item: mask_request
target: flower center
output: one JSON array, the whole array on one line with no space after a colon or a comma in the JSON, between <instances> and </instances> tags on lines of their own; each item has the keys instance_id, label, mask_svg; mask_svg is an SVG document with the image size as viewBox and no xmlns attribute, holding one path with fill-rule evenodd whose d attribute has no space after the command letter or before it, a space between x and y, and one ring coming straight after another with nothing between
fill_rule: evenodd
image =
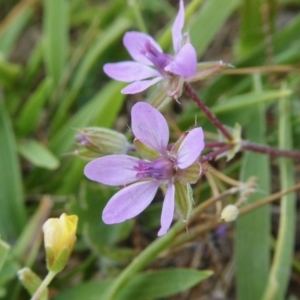
<instances>
[{"instance_id":1,"label":"flower center","mask_svg":"<svg viewBox=\"0 0 300 300\"><path fill-rule=\"evenodd\" d=\"M163 76L168 77L169 77L169 75L164 69L168 64L172 62L173 58L172 56L159 51L148 41L146 41L144 47L144 49L140 52L144 55L153 63L156 68Z\"/></svg>"},{"instance_id":2,"label":"flower center","mask_svg":"<svg viewBox=\"0 0 300 300\"><path fill-rule=\"evenodd\" d=\"M175 173L174 167L174 163L168 159L162 157L150 162L143 161L141 160L139 161L137 166L133 167L137 172L136 176L138 179L142 179L151 178L158 180L167 180L173 177Z\"/></svg>"}]
</instances>

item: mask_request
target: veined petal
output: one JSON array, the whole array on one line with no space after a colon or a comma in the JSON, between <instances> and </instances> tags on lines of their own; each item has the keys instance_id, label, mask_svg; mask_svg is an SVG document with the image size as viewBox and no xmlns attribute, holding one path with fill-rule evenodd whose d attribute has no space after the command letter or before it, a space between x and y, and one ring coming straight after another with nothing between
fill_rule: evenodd
<instances>
[{"instance_id":1,"label":"veined petal","mask_svg":"<svg viewBox=\"0 0 300 300\"><path fill-rule=\"evenodd\" d=\"M197 57L196 52L194 48L191 43L186 43L180 50L176 55L173 61L164 68L164 70L180 76L189 77L194 75L197 69Z\"/></svg>"},{"instance_id":2,"label":"veined petal","mask_svg":"<svg viewBox=\"0 0 300 300\"><path fill-rule=\"evenodd\" d=\"M157 77L155 78L150 80L136 81L130 84L121 90L121 93L126 94L135 94L141 92L145 90L149 87L155 84L163 79L162 77Z\"/></svg>"},{"instance_id":3,"label":"veined petal","mask_svg":"<svg viewBox=\"0 0 300 300\"><path fill-rule=\"evenodd\" d=\"M174 182L170 182L165 196L162 209L161 220L161 227L158 233L158 237L163 235L167 232L171 225L173 218L174 214L175 200L175 187L173 183Z\"/></svg>"},{"instance_id":4,"label":"veined petal","mask_svg":"<svg viewBox=\"0 0 300 300\"><path fill-rule=\"evenodd\" d=\"M137 166L139 159L126 155L110 155L98 158L88 163L84 169L84 173L86 177L94 181L100 182L100 183L113 186L126 185L138 180L136 176L137 172L134 168L134 166Z\"/></svg>"},{"instance_id":5,"label":"veined petal","mask_svg":"<svg viewBox=\"0 0 300 300\"><path fill-rule=\"evenodd\" d=\"M204 135L201 126L190 131L186 137L181 144L177 153L176 164L180 169L184 169L188 167L196 161L196 160L199 156L205 145L204 142Z\"/></svg>"},{"instance_id":6,"label":"veined petal","mask_svg":"<svg viewBox=\"0 0 300 300\"><path fill-rule=\"evenodd\" d=\"M182 37L182 31L184 24L184 5L183 0L180 0L179 6L179 10L173 25L172 29L172 33L173 43L175 53L176 55L179 51L181 47Z\"/></svg>"},{"instance_id":7,"label":"veined petal","mask_svg":"<svg viewBox=\"0 0 300 300\"><path fill-rule=\"evenodd\" d=\"M161 48L152 37L146 34L140 32L130 31L125 34L123 38L123 43L125 47L131 56L135 61L143 63L149 65L153 65L151 61L144 55L146 48L147 43L149 43L160 52L162 52Z\"/></svg>"},{"instance_id":8,"label":"veined petal","mask_svg":"<svg viewBox=\"0 0 300 300\"><path fill-rule=\"evenodd\" d=\"M103 221L107 224L111 224L120 223L126 220L134 217L141 213L150 204L154 197L156 193L160 183L160 181L156 181L139 182L122 189L111 198L108 203L104 209L102 216Z\"/></svg>"},{"instance_id":9,"label":"veined petal","mask_svg":"<svg viewBox=\"0 0 300 300\"><path fill-rule=\"evenodd\" d=\"M154 69L144 64L137 62L129 61L125 61L127 62L112 63L108 63L104 65L103 69L106 74L113 79L125 82L131 82L148 78L160 76L160 73Z\"/></svg>"},{"instance_id":10,"label":"veined petal","mask_svg":"<svg viewBox=\"0 0 300 300\"><path fill-rule=\"evenodd\" d=\"M161 113L156 109L147 103L143 102L137 102L133 107L131 112L132 122L132 130L136 138L144 144L162 154L165 154L167 146L169 139L169 130L168 125L165 119Z\"/></svg>"}]
</instances>

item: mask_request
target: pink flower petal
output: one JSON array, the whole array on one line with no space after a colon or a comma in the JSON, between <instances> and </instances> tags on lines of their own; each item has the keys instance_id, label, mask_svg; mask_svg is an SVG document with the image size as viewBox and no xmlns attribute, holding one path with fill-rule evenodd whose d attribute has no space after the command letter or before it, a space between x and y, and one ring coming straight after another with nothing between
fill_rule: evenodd
<instances>
[{"instance_id":1,"label":"pink flower petal","mask_svg":"<svg viewBox=\"0 0 300 300\"><path fill-rule=\"evenodd\" d=\"M196 160L200 155L205 145L204 142L204 135L201 126L190 131L186 137L181 144L177 153L176 164L180 169L184 169L188 167L196 161Z\"/></svg>"},{"instance_id":2,"label":"pink flower petal","mask_svg":"<svg viewBox=\"0 0 300 300\"><path fill-rule=\"evenodd\" d=\"M173 220L175 203L175 188L174 183L170 182L165 196L162 209L161 220L161 227L158 233L158 237L163 235L167 232L170 227Z\"/></svg>"},{"instance_id":3,"label":"pink flower petal","mask_svg":"<svg viewBox=\"0 0 300 300\"><path fill-rule=\"evenodd\" d=\"M172 33L173 43L175 53L176 55L179 51L181 47L182 37L182 31L184 24L184 5L183 0L180 0L179 6L179 10L173 25L172 29Z\"/></svg>"},{"instance_id":4,"label":"pink flower petal","mask_svg":"<svg viewBox=\"0 0 300 300\"><path fill-rule=\"evenodd\" d=\"M188 43L183 46L175 57L173 61L164 68L165 71L170 72L177 75L187 77L194 75L197 69L197 57L196 52L194 48L191 44L192 43Z\"/></svg>"},{"instance_id":5,"label":"pink flower petal","mask_svg":"<svg viewBox=\"0 0 300 300\"><path fill-rule=\"evenodd\" d=\"M88 163L85 167L84 172L85 176L91 180L99 182L103 184L114 186L125 185L138 180L136 176L137 172L133 167L138 165L139 159L130 156L124 155L110 155L104 157L98 158Z\"/></svg>"},{"instance_id":6,"label":"pink flower petal","mask_svg":"<svg viewBox=\"0 0 300 300\"><path fill-rule=\"evenodd\" d=\"M120 223L126 220L134 217L141 213L150 204L154 197L156 193L160 183L160 181L148 181L146 182L141 182L135 183L121 190L112 197L104 209L102 216L103 221L107 224L111 224Z\"/></svg>"},{"instance_id":7,"label":"pink flower petal","mask_svg":"<svg viewBox=\"0 0 300 300\"><path fill-rule=\"evenodd\" d=\"M122 81L125 82L131 82L148 78L160 76L160 73L154 69L146 65L137 62L129 61L128 62L110 63L105 64L103 68L104 72L110 77L116 80Z\"/></svg>"},{"instance_id":8,"label":"pink flower petal","mask_svg":"<svg viewBox=\"0 0 300 300\"><path fill-rule=\"evenodd\" d=\"M165 154L169 138L169 130L168 125L165 119L161 113L156 109L147 103L143 102L139 102L134 105L131 112L132 122L132 130L136 138L144 144L162 154Z\"/></svg>"},{"instance_id":9,"label":"pink flower petal","mask_svg":"<svg viewBox=\"0 0 300 300\"><path fill-rule=\"evenodd\" d=\"M145 90L149 87L155 84L163 79L162 77L157 77L155 78L150 80L136 81L130 84L121 90L121 93L124 94L135 94L141 92Z\"/></svg>"},{"instance_id":10,"label":"pink flower petal","mask_svg":"<svg viewBox=\"0 0 300 300\"><path fill-rule=\"evenodd\" d=\"M149 43L160 52L162 52L161 48L152 37L146 34L139 32L132 31L126 33L123 38L123 43L125 47L131 56L135 61L143 63L149 65L153 65L144 54L144 52L146 48L147 43Z\"/></svg>"}]
</instances>

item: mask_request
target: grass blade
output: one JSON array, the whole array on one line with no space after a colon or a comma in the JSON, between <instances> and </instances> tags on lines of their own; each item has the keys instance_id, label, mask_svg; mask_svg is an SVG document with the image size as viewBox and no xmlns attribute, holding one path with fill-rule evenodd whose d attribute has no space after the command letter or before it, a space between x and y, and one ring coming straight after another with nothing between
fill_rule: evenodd
<instances>
[{"instance_id":1,"label":"grass blade","mask_svg":"<svg viewBox=\"0 0 300 300\"><path fill-rule=\"evenodd\" d=\"M270 223L270 209L268 205L238 219L237 226L235 249L236 251L236 264L237 298L241 300L246 300L261 299L265 288L265 284L268 278L270 255L269 245ZM249 152L244 155L242 163L241 181L246 181L249 177L254 176L258 178L259 183L258 190L269 194L270 188L269 157L263 154ZM264 105L261 104L248 111L256 121L249 124L247 128L247 138L252 141L263 144L265 133L265 114ZM248 203L252 203L257 201L261 198L261 194L257 193L248 198Z\"/></svg>"},{"instance_id":2,"label":"grass blade","mask_svg":"<svg viewBox=\"0 0 300 300\"><path fill-rule=\"evenodd\" d=\"M267 287L263 300L280 300L285 298L285 294L288 286L292 264L294 242L295 236L295 225L296 211L295 194L293 193L282 197L280 209L280 222L278 235L275 248L275 252ZM279 148L286 149L292 149L292 138L291 115L291 104L289 98L283 98L279 103ZM290 159L280 158L279 164L280 172L281 189L286 189L295 184L294 176L293 163Z\"/></svg>"},{"instance_id":3,"label":"grass blade","mask_svg":"<svg viewBox=\"0 0 300 300\"><path fill-rule=\"evenodd\" d=\"M10 120L6 112L6 109L3 102L0 99L0 138L1 142L0 153L0 163L1 167L0 178L0 235L6 240L15 239L21 231L25 222L25 208L23 200L23 195L21 179L21 173L16 148L15 139Z\"/></svg>"},{"instance_id":4,"label":"grass blade","mask_svg":"<svg viewBox=\"0 0 300 300\"><path fill-rule=\"evenodd\" d=\"M68 13L68 1L64 0L57 1L49 0L44 0L44 26L45 42L44 46L45 60L47 69L47 73L52 77L55 85L58 83L63 73L66 64L66 60L68 51L68 21L69 17Z\"/></svg>"}]
</instances>

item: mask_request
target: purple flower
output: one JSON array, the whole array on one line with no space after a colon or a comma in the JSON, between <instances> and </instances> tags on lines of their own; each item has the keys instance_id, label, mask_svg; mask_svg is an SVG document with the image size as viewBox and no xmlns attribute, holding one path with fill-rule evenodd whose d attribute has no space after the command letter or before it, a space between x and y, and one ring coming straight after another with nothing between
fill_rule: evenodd
<instances>
[{"instance_id":1,"label":"purple flower","mask_svg":"<svg viewBox=\"0 0 300 300\"><path fill-rule=\"evenodd\" d=\"M132 31L125 34L123 38L123 44L133 59L135 61L130 61L115 63L109 63L104 65L104 72L113 79L125 82L132 82L120 92L124 94L134 94L142 91L162 80L166 79L168 82L167 86L169 95L176 99L180 96L184 81L192 81L193 77L196 73L197 69L197 57L195 49L189 41L188 35L182 35L182 30L184 23L184 5L183 0L180 0L179 11L173 25L172 31L173 43L175 54L174 56L163 53L161 47L156 43L152 37L144 33Z\"/></svg>"},{"instance_id":2,"label":"purple flower","mask_svg":"<svg viewBox=\"0 0 300 300\"><path fill-rule=\"evenodd\" d=\"M182 135L172 147L168 147L169 135L168 124L160 112L147 103L139 102L133 106L131 113L132 119L132 130L135 137L134 145L144 159L123 155L111 155L95 159L86 165L84 172L85 176L94 181L113 186L125 186L110 199L103 212L102 219L107 224L120 223L141 213L151 202L160 186L167 187L163 204L161 219L161 227L158 233L159 236L165 234L172 223L175 205L184 222L188 219L193 202L192 191L189 183L194 183L198 180L201 173L201 167L198 158L204 146L204 137L202 128L198 127Z\"/></svg>"}]
</instances>

